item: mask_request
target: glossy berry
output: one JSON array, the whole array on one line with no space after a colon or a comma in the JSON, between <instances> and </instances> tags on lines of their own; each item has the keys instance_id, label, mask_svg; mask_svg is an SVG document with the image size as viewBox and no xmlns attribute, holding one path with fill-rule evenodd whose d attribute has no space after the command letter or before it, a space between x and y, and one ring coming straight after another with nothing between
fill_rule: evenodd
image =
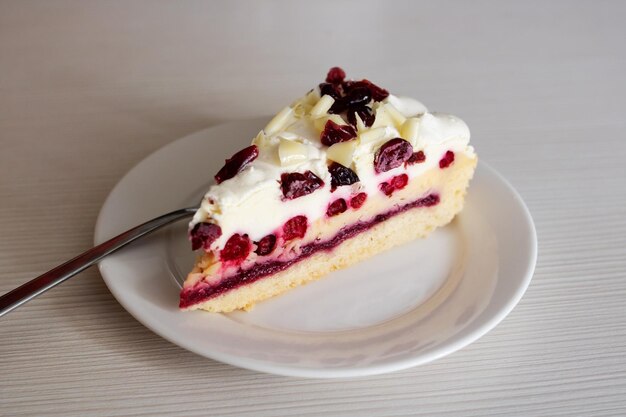
<instances>
[{"instance_id":1,"label":"glossy berry","mask_svg":"<svg viewBox=\"0 0 626 417\"><path fill-rule=\"evenodd\" d=\"M357 123L356 114L360 117L366 127L371 127L375 120L375 116L373 111L370 107L366 106L362 106L358 107L350 108L347 113L348 122L353 126L356 127Z\"/></svg>"},{"instance_id":2,"label":"glossy berry","mask_svg":"<svg viewBox=\"0 0 626 417\"><path fill-rule=\"evenodd\" d=\"M409 159L407 161L407 165L411 165L424 162L426 159L424 152L420 150L420 151L413 153Z\"/></svg>"},{"instance_id":3,"label":"glossy berry","mask_svg":"<svg viewBox=\"0 0 626 417\"><path fill-rule=\"evenodd\" d=\"M196 250L202 248L208 250L211 244L218 238L222 235L222 231L220 227L212 223L199 223L194 226L189 235L192 245L192 250Z\"/></svg>"},{"instance_id":4,"label":"glossy berry","mask_svg":"<svg viewBox=\"0 0 626 417\"><path fill-rule=\"evenodd\" d=\"M356 131L353 126L349 125L340 125L336 123L331 120L328 120L325 125L324 130L321 132L320 139L322 143L327 146L330 146L336 143L347 141L355 138L357 135Z\"/></svg>"},{"instance_id":5,"label":"glossy berry","mask_svg":"<svg viewBox=\"0 0 626 417\"><path fill-rule=\"evenodd\" d=\"M256 254L260 256L265 256L271 254L274 250L276 246L276 242L277 240L275 235L271 234L262 238L260 241L256 242L257 249L255 251Z\"/></svg>"},{"instance_id":6,"label":"glossy berry","mask_svg":"<svg viewBox=\"0 0 626 417\"><path fill-rule=\"evenodd\" d=\"M351 108L363 106L367 105L371 100L371 93L368 87L358 87L350 90L345 98L345 103L347 107Z\"/></svg>"},{"instance_id":7,"label":"glossy berry","mask_svg":"<svg viewBox=\"0 0 626 417\"><path fill-rule=\"evenodd\" d=\"M454 161L455 157L454 152L450 151L447 151L443 158L439 161L439 167L442 169L449 167Z\"/></svg>"},{"instance_id":8,"label":"glossy berry","mask_svg":"<svg viewBox=\"0 0 626 417\"><path fill-rule=\"evenodd\" d=\"M359 181L357 174L352 170L336 162L332 162L329 167L329 171L331 175L331 190L334 191L337 187L346 185L350 185L355 183Z\"/></svg>"},{"instance_id":9,"label":"glossy berry","mask_svg":"<svg viewBox=\"0 0 626 417\"><path fill-rule=\"evenodd\" d=\"M391 183L391 184L395 190L399 190L404 188L408 183L408 177L406 174L402 174L392 178Z\"/></svg>"},{"instance_id":10,"label":"glossy berry","mask_svg":"<svg viewBox=\"0 0 626 417\"><path fill-rule=\"evenodd\" d=\"M283 226L283 239L286 241L291 240L297 238L301 238L305 236L307 230L308 224L307 218L301 215L292 218L286 222Z\"/></svg>"},{"instance_id":11,"label":"glossy berry","mask_svg":"<svg viewBox=\"0 0 626 417\"><path fill-rule=\"evenodd\" d=\"M220 258L222 262L240 262L244 260L249 254L251 250L252 246L250 240L246 234L242 235L238 234L234 234L229 238L224 247L220 253Z\"/></svg>"},{"instance_id":12,"label":"glossy berry","mask_svg":"<svg viewBox=\"0 0 626 417\"><path fill-rule=\"evenodd\" d=\"M396 138L390 140L381 146L375 154L374 163L374 168L377 173L386 172L392 169L400 166L411 157L413 150L412 145L406 140L400 138Z\"/></svg>"},{"instance_id":13,"label":"glossy berry","mask_svg":"<svg viewBox=\"0 0 626 417\"><path fill-rule=\"evenodd\" d=\"M214 177L218 184L235 176L239 172L248 164L258 157L258 149L256 145L252 145L234 154L231 158L226 160L224 165Z\"/></svg>"},{"instance_id":14,"label":"glossy berry","mask_svg":"<svg viewBox=\"0 0 626 417\"><path fill-rule=\"evenodd\" d=\"M338 87L338 86L328 83L322 83L319 85L320 91L320 96L328 95L332 97L333 99L337 100L341 98L341 93Z\"/></svg>"},{"instance_id":15,"label":"glossy berry","mask_svg":"<svg viewBox=\"0 0 626 417\"><path fill-rule=\"evenodd\" d=\"M389 96L389 92L383 88L379 87L370 81L365 79L360 81L344 82L343 84L343 88L347 95L351 91L358 88L366 88L369 90L371 97L374 101L381 101Z\"/></svg>"},{"instance_id":16,"label":"glossy berry","mask_svg":"<svg viewBox=\"0 0 626 417\"><path fill-rule=\"evenodd\" d=\"M365 202L367 198L367 194L363 192L362 192L352 197L350 201L350 205L353 209L357 209L361 207Z\"/></svg>"},{"instance_id":17,"label":"glossy berry","mask_svg":"<svg viewBox=\"0 0 626 417\"><path fill-rule=\"evenodd\" d=\"M283 173L281 176L281 187L283 195L286 199L295 199L311 193L324 185L324 181L310 171L307 171L303 173Z\"/></svg>"},{"instance_id":18,"label":"glossy berry","mask_svg":"<svg viewBox=\"0 0 626 417\"><path fill-rule=\"evenodd\" d=\"M333 83L335 84L343 82L346 76L345 72L342 68L338 67L332 67L327 74L326 78L326 82L329 83Z\"/></svg>"},{"instance_id":19,"label":"glossy berry","mask_svg":"<svg viewBox=\"0 0 626 417\"><path fill-rule=\"evenodd\" d=\"M328 217L332 217L342 213L346 211L347 209L347 204L343 197L332 202L328 207L326 213Z\"/></svg>"}]
</instances>

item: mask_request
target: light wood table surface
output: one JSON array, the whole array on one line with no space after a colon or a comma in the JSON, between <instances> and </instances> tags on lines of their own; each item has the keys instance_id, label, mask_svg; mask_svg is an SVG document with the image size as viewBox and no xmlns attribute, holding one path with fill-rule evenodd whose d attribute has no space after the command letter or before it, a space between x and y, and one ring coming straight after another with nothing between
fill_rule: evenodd
<instances>
[{"instance_id":1,"label":"light wood table surface","mask_svg":"<svg viewBox=\"0 0 626 417\"><path fill-rule=\"evenodd\" d=\"M92 245L94 222L104 199L123 174L151 152L180 137L220 122L273 113L318 82L330 66L341 65L354 77L366 76L394 92L419 98L432 109L460 115L472 128L472 141L481 158L499 170L518 189L532 212L539 236L539 257L534 279L522 302L499 326L471 346L431 364L382 376L343 380L311 380L267 375L228 366L190 353L158 337L133 319L111 296L96 269L91 269L0 320L0 416L235 416L582 415L626 415L626 2L488 2L314 1L307 2L101 1L0 1L0 292L5 292Z\"/></svg>"}]
</instances>

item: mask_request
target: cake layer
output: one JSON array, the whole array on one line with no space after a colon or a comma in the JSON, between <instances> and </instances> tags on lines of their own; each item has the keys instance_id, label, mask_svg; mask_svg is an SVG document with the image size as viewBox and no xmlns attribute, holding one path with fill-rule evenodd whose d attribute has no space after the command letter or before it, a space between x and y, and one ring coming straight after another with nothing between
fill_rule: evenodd
<instances>
[{"instance_id":1,"label":"cake layer","mask_svg":"<svg viewBox=\"0 0 626 417\"><path fill-rule=\"evenodd\" d=\"M321 221L309 229L313 238L301 243L292 257L280 257L262 261L258 258L255 264L241 267L228 274L220 273L211 262L199 262L190 276L195 275L195 279L188 279L181 295L180 308L185 309L202 309L215 312L224 312L248 308L257 302L281 293L291 288L316 279L330 272L350 265L393 247L420 237L424 237L435 228L449 223L462 207L466 189L476 164L476 159L462 155L455 162L444 170L437 168L428 172L389 197L381 193L370 200L369 210L341 218L344 214ZM357 221L346 222L351 217ZM328 220L332 221L332 227L328 225ZM344 227L337 226L343 221ZM374 208L381 211L373 213Z\"/></svg>"}]
</instances>

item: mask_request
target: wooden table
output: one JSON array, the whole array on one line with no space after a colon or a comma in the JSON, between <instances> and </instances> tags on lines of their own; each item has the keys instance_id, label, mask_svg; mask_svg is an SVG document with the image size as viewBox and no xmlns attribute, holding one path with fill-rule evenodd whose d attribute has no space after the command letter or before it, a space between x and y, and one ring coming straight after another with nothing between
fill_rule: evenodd
<instances>
[{"instance_id":1,"label":"wooden table","mask_svg":"<svg viewBox=\"0 0 626 417\"><path fill-rule=\"evenodd\" d=\"M272 113L319 81L331 65L342 65L353 77L366 76L395 92L420 98L430 107L464 117L473 131L472 141L481 158L503 173L521 193L535 218L539 239L539 257L535 277L524 299L506 320L476 343L435 363L383 376L345 380L311 380L273 376L235 368L194 355L154 335L125 312L108 291L94 268L0 320L0 416L155 416L159 415L218 416L581 415L626 415L626 149L626 3L614 2L373 2L318 2L58 1L1 1L0 6L0 292L5 292L91 246L95 219L107 194L126 171L151 152L181 136L220 122Z\"/></svg>"}]
</instances>

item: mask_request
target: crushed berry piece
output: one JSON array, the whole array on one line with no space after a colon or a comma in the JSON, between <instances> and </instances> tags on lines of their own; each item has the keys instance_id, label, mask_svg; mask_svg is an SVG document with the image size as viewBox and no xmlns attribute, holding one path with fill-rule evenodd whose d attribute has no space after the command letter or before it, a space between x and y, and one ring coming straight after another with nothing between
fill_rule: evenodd
<instances>
[{"instance_id":1,"label":"crushed berry piece","mask_svg":"<svg viewBox=\"0 0 626 417\"><path fill-rule=\"evenodd\" d=\"M361 207L365 202L367 198L367 194L363 192L360 193L351 198L350 202L350 206L355 209L357 209Z\"/></svg>"},{"instance_id":2,"label":"crushed berry piece","mask_svg":"<svg viewBox=\"0 0 626 417\"><path fill-rule=\"evenodd\" d=\"M347 209L347 205L346 201L342 198L339 198L331 203L328 207L326 213L328 217L332 217L342 213L346 211Z\"/></svg>"},{"instance_id":3,"label":"crushed berry piece","mask_svg":"<svg viewBox=\"0 0 626 417\"><path fill-rule=\"evenodd\" d=\"M367 79L364 79L360 81L345 82L342 84L345 92L348 93L354 89L363 87L368 89L370 91L372 99L375 101L381 101L389 96L389 92L383 88L379 87Z\"/></svg>"},{"instance_id":4,"label":"crushed berry piece","mask_svg":"<svg viewBox=\"0 0 626 417\"><path fill-rule=\"evenodd\" d=\"M351 89L349 93L345 97L347 107L351 108L355 107L359 107L367 105L371 99L371 94L370 90L366 87L356 87L358 88Z\"/></svg>"},{"instance_id":5,"label":"crushed berry piece","mask_svg":"<svg viewBox=\"0 0 626 417\"><path fill-rule=\"evenodd\" d=\"M424 162L426 159L424 152L420 150L420 151L413 153L409 159L407 161L407 165L411 165Z\"/></svg>"},{"instance_id":6,"label":"crushed berry piece","mask_svg":"<svg viewBox=\"0 0 626 417\"><path fill-rule=\"evenodd\" d=\"M199 223L194 226L189 235L192 245L192 250L196 250L202 248L208 250L211 244L218 238L222 235L221 227L212 223Z\"/></svg>"},{"instance_id":7,"label":"crushed berry piece","mask_svg":"<svg viewBox=\"0 0 626 417\"><path fill-rule=\"evenodd\" d=\"M392 184L391 184L387 182L384 182L378 185L380 189L385 195L390 196L392 195L395 190Z\"/></svg>"},{"instance_id":8,"label":"crushed berry piece","mask_svg":"<svg viewBox=\"0 0 626 417\"><path fill-rule=\"evenodd\" d=\"M413 150L412 145L406 140L400 138L396 138L390 140L381 146L375 154L374 163L376 173L385 172L400 166L411 157Z\"/></svg>"},{"instance_id":9,"label":"crushed berry piece","mask_svg":"<svg viewBox=\"0 0 626 417\"><path fill-rule=\"evenodd\" d=\"M326 78L326 82L328 83L332 83L337 84L343 82L346 76L345 72L342 68L338 67L332 67L328 72Z\"/></svg>"},{"instance_id":10,"label":"crushed berry piece","mask_svg":"<svg viewBox=\"0 0 626 417\"><path fill-rule=\"evenodd\" d=\"M324 185L324 181L310 171L308 170L303 173L283 173L281 176L281 185L283 196L287 199L295 199L311 193Z\"/></svg>"},{"instance_id":11,"label":"crushed berry piece","mask_svg":"<svg viewBox=\"0 0 626 417\"><path fill-rule=\"evenodd\" d=\"M301 238L305 236L307 230L308 224L307 218L301 215L292 218L286 222L283 226L283 239L286 241L291 240L295 238Z\"/></svg>"},{"instance_id":12,"label":"crushed berry piece","mask_svg":"<svg viewBox=\"0 0 626 417\"><path fill-rule=\"evenodd\" d=\"M338 87L335 85L328 83L322 83L319 85L320 91L320 96L328 95L332 97L333 99L338 100L341 98L341 93Z\"/></svg>"},{"instance_id":13,"label":"crushed berry piece","mask_svg":"<svg viewBox=\"0 0 626 417\"><path fill-rule=\"evenodd\" d=\"M329 114L339 114L347 110L348 107L346 97L340 97L334 100L334 102L328 111Z\"/></svg>"},{"instance_id":14,"label":"crushed berry piece","mask_svg":"<svg viewBox=\"0 0 626 417\"><path fill-rule=\"evenodd\" d=\"M331 191L334 191L337 187L346 185L350 185L355 183L359 181L357 174L352 170L336 162L332 162L329 167L329 171L331 175Z\"/></svg>"},{"instance_id":15,"label":"crushed berry piece","mask_svg":"<svg viewBox=\"0 0 626 417\"><path fill-rule=\"evenodd\" d=\"M257 249L255 251L256 254L260 256L265 256L271 254L274 250L276 246L276 242L277 240L275 235L271 234L262 238L260 241L256 242Z\"/></svg>"},{"instance_id":16,"label":"crushed berry piece","mask_svg":"<svg viewBox=\"0 0 626 417\"><path fill-rule=\"evenodd\" d=\"M347 117L349 122L352 126L356 127L357 123L356 115L358 115L364 123L366 127L371 127L375 120L375 116L371 108L367 106L361 106L359 107L353 107L348 110Z\"/></svg>"},{"instance_id":17,"label":"crushed berry piece","mask_svg":"<svg viewBox=\"0 0 626 417\"><path fill-rule=\"evenodd\" d=\"M324 129L320 136L321 143L327 146L330 146L336 143L347 141L355 138L357 134L353 126L349 125L340 125L336 123L331 120L328 120L325 125Z\"/></svg>"},{"instance_id":18,"label":"crushed berry piece","mask_svg":"<svg viewBox=\"0 0 626 417\"><path fill-rule=\"evenodd\" d=\"M229 238L224 247L220 253L220 257L221 261L226 262L240 262L244 260L249 254L252 248L250 240L246 234L242 235L236 233Z\"/></svg>"},{"instance_id":19,"label":"crushed berry piece","mask_svg":"<svg viewBox=\"0 0 626 417\"><path fill-rule=\"evenodd\" d=\"M258 154L258 149L256 145L251 145L234 154L231 158L226 160L224 165L214 177L218 184L235 176L239 172L248 164L257 158Z\"/></svg>"},{"instance_id":20,"label":"crushed berry piece","mask_svg":"<svg viewBox=\"0 0 626 417\"><path fill-rule=\"evenodd\" d=\"M449 167L454 161L455 157L454 152L451 151L447 151L443 158L439 161L439 165L441 169L443 169Z\"/></svg>"},{"instance_id":21,"label":"crushed berry piece","mask_svg":"<svg viewBox=\"0 0 626 417\"><path fill-rule=\"evenodd\" d=\"M406 174L402 174L397 176L393 177L391 183L394 189L397 190L403 189L408 183L408 177Z\"/></svg>"}]
</instances>

